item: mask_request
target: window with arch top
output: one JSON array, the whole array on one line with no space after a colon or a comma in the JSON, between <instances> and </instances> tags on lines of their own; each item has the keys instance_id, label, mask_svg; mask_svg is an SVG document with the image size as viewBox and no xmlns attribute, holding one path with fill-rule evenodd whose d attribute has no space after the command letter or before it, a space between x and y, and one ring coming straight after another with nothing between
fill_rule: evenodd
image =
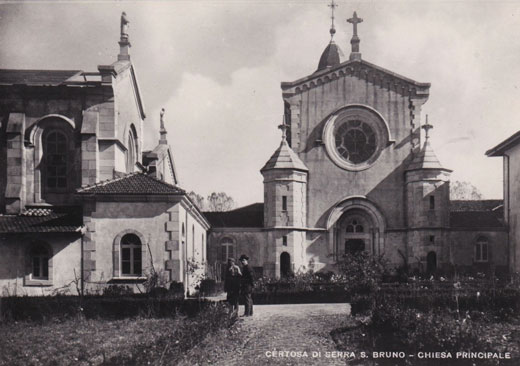
<instances>
[{"instance_id":1,"label":"window with arch top","mask_svg":"<svg viewBox=\"0 0 520 366\"><path fill-rule=\"evenodd\" d=\"M65 134L57 130L52 130L44 136L44 140L43 149L45 169L44 168L45 176L45 187L52 190L55 189L66 189L68 185L67 173L68 169L67 164L67 138Z\"/></svg>"},{"instance_id":2,"label":"window with arch top","mask_svg":"<svg viewBox=\"0 0 520 366\"><path fill-rule=\"evenodd\" d=\"M349 233L362 233L364 232L364 228L362 224L357 219L353 219L347 226L346 228L346 232Z\"/></svg>"},{"instance_id":3,"label":"window with arch top","mask_svg":"<svg viewBox=\"0 0 520 366\"><path fill-rule=\"evenodd\" d=\"M126 276L140 276L142 273L142 245L141 241L137 235L133 234L125 234L121 239L121 275Z\"/></svg>"}]
</instances>

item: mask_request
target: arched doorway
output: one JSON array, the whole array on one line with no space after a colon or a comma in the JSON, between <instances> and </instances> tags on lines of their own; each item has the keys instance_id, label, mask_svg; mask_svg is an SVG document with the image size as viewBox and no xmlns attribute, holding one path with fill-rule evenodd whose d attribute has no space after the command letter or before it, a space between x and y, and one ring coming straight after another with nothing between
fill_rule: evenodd
<instances>
[{"instance_id":1,"label":"arched doorway","mask_svg":"<svg viewBox=\"0 0 520 366\"><path fill-rule=\"evenodd\" d=\"M436 271L437 267L437 263L436 254L434 251L430 251L427 255L427 273L430 274L434 273Z\"/></svg>"},{"instance_id":2,"label":"arched doorway","mask_svg":"<svg viewBox=\"0 0 520 366\"><path fill-rule=\"evenodd\" d=\"M291 263L290 254L286 252L282 252L280 256L280 276L282 277L286 277L290 276L292 272L291 269Z\"/></svg>"}]
</instances>

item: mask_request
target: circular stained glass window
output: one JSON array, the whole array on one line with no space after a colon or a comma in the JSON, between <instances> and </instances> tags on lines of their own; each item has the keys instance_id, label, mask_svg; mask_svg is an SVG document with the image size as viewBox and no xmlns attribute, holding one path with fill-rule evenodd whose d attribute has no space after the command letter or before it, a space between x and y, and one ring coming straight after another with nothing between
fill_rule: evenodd
<instances>
[{"instance_id":1,"label":"circular stained glass window","mask_svg":"<svg viewBox=\"0 0 520 366\"><path fill-rule=\"evenodd\" d=\"M376 162L383 151L390 141L390 136L387 123L379 113L370 107L359 105L350 105L330 115L324 126L323 135L323 139L326 149L328 155L335 164L344 169L352 171L361 171L369 168Z\"/></svg>"},{"instance_id":2,"label":"circular stained glass window","mask_svg":"<svg viewBox=\"0 0 520 366\"><path fill-rule=\"evenodd\" d=\"M339 154L347 161L353 164L360 164L370 159L377 150L377 144L376 135L372 128L368 124L358 120L350 120L340 125L335 132L335 147Z\"/></svg>"}]
</instances>

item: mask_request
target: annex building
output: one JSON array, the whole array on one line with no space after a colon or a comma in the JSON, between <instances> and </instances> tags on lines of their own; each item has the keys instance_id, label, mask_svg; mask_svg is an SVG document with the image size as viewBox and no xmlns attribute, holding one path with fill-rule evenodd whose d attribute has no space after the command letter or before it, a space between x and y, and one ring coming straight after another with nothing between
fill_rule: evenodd
<instances>
[{"instance_id":1,"label":"annex building","mask_svg":"<svg viewBox=\"0 0 520 366\"><path fill-rule=\"evenodd\" d=\"M284 113L280 146L260 169L264 184L264 202L221 213L206 213L211 225L208 243L208 258L211 263L223 263L227 257L247 254L258 273L271 276L283 276L292 272L312 270L333 271L336 259L344 253L362 250L385 257L394 267L405 267L423 273L462 271L506 270L509 262L507 225L503 218L503 202L499 200L469 201L451 201L449 191L451 170L439 162L430 143L432 126L421 112L422 106L429 100L430 84L409 79L366 61L362 56L357 28L363 20L355 14L347 21L354 26L349 58L342 61L342 52L334 40L334 22L330 30L331 40L321 55L314 72L297 80L281 83Z\"/></svg>"},{"instance_id":2,"label":"annex building","mask_svg":"<svg viewBox=\"0 0 520 366\"><path fill-rule=\"evenodd\" d=\"M143 289L148 278L156 278L159 284L166 287L173 281L182 282L187 290L196 286L194 278L202 269L195 266L195 262L204 262L206 257L206 234L210 224L178 184L176 171L161 112L159 144L151 151L143 151L143 128L152 121L147 121L135 70L130 58L126 16L123 12L121 23L120 51L114 63L98 66L96 73L76 70L0 70L0 295L22 295L73 294L81 290L92 293L101 293L110 284L123 284Z\"/></svg>"}]
</instances>

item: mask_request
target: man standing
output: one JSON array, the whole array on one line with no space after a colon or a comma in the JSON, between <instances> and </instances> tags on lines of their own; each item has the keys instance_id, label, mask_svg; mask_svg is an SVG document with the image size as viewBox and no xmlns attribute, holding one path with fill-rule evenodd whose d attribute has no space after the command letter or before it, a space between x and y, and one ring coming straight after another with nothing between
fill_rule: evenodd
<instances>
[{"instance_id":1,"label":"man standing","mask_svg":"<svg viewBox=\"0 0 520 366\"><path fill-rule=\"evenodd\" d=\"M253 316L253 305L252 294L254 283L253 274L248 264L249 256L242 254L239 259L242 265L242 282L241 291L244 297L245 303L245 309L244 316Z\"/></svg>"},{"instance_id":2,"label":"man standing","mask_svg":"<svg viewBox=\"0 0 520 366\"><path fill-rule=\"evenodd\" d=\"M224 285L224 289L227 294L227 301L230 306L230 313L232 316L238 312L239 304L239 295L241 283L241 272L239 267L235 263L235 259L231 258L228 258L228 264L225 277Z\"/></svg>"}]
</instances>

